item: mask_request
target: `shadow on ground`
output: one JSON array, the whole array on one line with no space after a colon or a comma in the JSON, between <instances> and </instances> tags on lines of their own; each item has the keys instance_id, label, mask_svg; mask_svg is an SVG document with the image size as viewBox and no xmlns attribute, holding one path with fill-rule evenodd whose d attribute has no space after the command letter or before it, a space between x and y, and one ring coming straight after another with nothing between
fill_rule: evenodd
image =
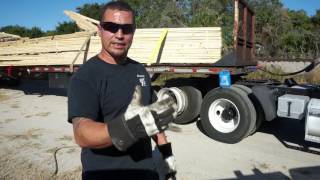
<instances>
[{"instance_id":1,"label":"shadow on ground","mask_svg":"<svg viewBox=\"0 0 320 180\"><path fill-rule=\"evenodd\" d=\"M304 140L305 132L304 128L305 126L305 121L300 121L291 119L279 118L269 122L263 122L259 129L256 131L258 132L270 134L274 135L286 148L292 149L304 152L309 153L320 155L320 143L316 143L310 142ZM200 131L207 136L201 125L200 121L197 121L197 126Z\"/></svg>"},{"instance_id":2,"label":"shadow on ground","mask_svg":"<svg viewBox=\"0 0 320 180\"><path fill-rule=\"evenodd\" d=\"M26 94L46 95L52 95L63 96L67 96L67 89L61 88L49 88L49 81L47 80L21 80L19 84L19 85L14 86L2 85L0 83L0 88L5 88L9 89L20 90L24 92Z\"/></svg>"},{"instance_id":3,"label":"shadow on ground","mask_svg":"<svg viewBox=\"0 0 320 180\"><path fill-rule=\"evenodd\" d=\"M316 180L320 179L320 166L315 166L311 167L295 168L289 170L290 177L289 177L281 172L277 172L265 173L261 172L258 168L252 169L253 174L251 175L243 175L241 171L233 171L236 176L236 178L224 179L222 180L291 180L289 179L296 180Z\"/></svg>"},{"instance_id":4,"label":"shadow on ground","mask_svg":"<svg viewBox=\"0 0 320 180\"><path fill-rule=\"evenodd\" d=\"M257 131L259 132L271 134L275 136L285 147L309 153L317 154L320 155L320 144L318 143L309 142L304 140L305 132L305 121L291 120L293 119L278 118L273 121L269 122L264 122L260 129Z\"/></svg>"}]
</instances>

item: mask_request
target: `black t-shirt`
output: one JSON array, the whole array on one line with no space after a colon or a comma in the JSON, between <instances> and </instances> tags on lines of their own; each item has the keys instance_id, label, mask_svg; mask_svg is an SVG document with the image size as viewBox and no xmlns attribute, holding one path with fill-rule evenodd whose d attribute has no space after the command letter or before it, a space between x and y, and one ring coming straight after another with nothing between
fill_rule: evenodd
<instances>
[{"instance_id":1,"label":"black t-shirt","mask_svg":"<svg viewBox=\"0 0 320 180\"><path fill-rule=\"evenodd\" d=\"M120 114L124 113L131 100L136 85L142 86L142 100L145 105L152 103L151 85L149 76L144 67L140 64L128 58L125 64L115 65L106 63L97 56L95 56L88 61L72 76L68 91L68 119L69 123L74 117L86 117L98 122L104 122L104 118L110 121ZM102 149L98 149L82 148L81 157L83 171L107 170L142 169L154 170L155 168L152 159L152 150L150 137L138 142L124 152L120 152L113 146Z\"/></svg>"}]
</instances>

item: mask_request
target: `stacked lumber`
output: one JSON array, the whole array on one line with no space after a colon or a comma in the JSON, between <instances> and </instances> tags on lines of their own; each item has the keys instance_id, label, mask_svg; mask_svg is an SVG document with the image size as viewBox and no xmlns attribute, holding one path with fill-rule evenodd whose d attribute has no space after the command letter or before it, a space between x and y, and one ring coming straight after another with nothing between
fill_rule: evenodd
<instances>
[{"instance_id":1,"label":"stacked lumber","mask_svg":"<svg viewBox=\"0 0 320 180\"><path fill-rule=\"evenodd\" d=\"M162 52L160 49L158 59L150 59L150 52L156 48L157 44L153 37L143 37L147 35L159 34L157 38L161 37L160 36L160 32L154 33L154 31L163 31L167 29L143 29L140 36L137 32L137 37L134 42L132 48L129 53L132 57L140 62L145 63L192 63L190 64L199 63L213 63L219 60L221 56L222 39L221 38L221 29L218 27L208 27L206 28L202 27L200 28L167 28L168 32L166 37L163 43Z\"/></svg>"},{"instance_id":2,"label":"stacked lumber","mask_svg":"<svg viewBox=\"0 0 320 180\"><path fill-rule=\"evenodd\" d=\"M137 29L134 38L133 43L128 54L129 57L141 63L149 64L160 63L192 63L214 63L221 58L221 29L218 27L202 27L200 28L171 28ZM77 33L39 38L9 42L4 42L0 43L0 66L24 66L47 65L69 65L71 64L80 65L89 58L97 54L101 49L101 45L99 37L88 32L77 32ZM84 59L84 53L86 48L81 49L85 44L88 37L91 37L86 59ZM161 38L161 35L167 30L166 37Z\"/></svg>"},{"instance_id":3,"label":"stacked lumber","mask_svg":"<svg viewBox=\"0 0 320 180\"><path fill-rule=\"evenodd\" d=\"M221 28L217 27L203 27L199 28L170 28L166 29L162 28L144 29L137 29L134 36L133 42L128 54L129 57L141 63L149 64L160 63L192 63L190 64L199 63L214 63L221 58L222 39L221 36ZM89 49L88 57L91 57L101 50L100 38L94 35L91 39L91 43ZM165 39L163 39L163 43L161 47L156 47L160 44L158 42L161 38L161 34L166 30L168 31ZM153 57L153 53L156 53L156 58Z\"/></svg>"},{"instance_id":4,"label":"stacked lumber","mask_svg":"<svg viewBox=\"0 0 320 180\"><path fill-rule=\"evenodd\" d=\"M78 13L72 12L74 11L65 10L64 13L68 16L73 20L74 20L79 28L85 31L94 32L97 30L97 26L96 25L100 22L96 20L82 15Z\"/></svg>"},{"instance_id":5,"label":"stacked lumber","mask_svg":"<svg viewBox=\"0 0 320 180\"><path fill-rule=\"evenodd\" d=\"M80 53L80 54L73 64L83 64L84 50L80 50L82 46L85 42L87 38L91 36L91 34L87 32L78 32L73 34L52 36L47 37L23 40L7 42L0 43L0 66L24 66L47 65L68 65L72 64L77 54Z\"/></svg>"},{"instance_id":6,"label":"stacked lumber","mask_svg":"<svg viewBox=\"0 0 320 180\"><path fill-rule=\"evenodd\" d=\"M0 32L0 42L13 41L20 39L21 37L17 35L9 34L4 32Z\"/></svg>"}]
</instances>

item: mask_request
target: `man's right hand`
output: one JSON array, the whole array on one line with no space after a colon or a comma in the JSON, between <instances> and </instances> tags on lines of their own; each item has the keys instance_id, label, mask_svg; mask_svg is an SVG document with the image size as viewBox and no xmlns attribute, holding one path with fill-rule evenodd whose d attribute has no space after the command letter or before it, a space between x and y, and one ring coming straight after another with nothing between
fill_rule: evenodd
<instances>
[{"instance_id":1,"label":"man's right hand","mask_svg":"<svg viewBox=\"0 0 320 180\"><path fill-rule=\"evenodd\" d=\"M112 140L113 144L118 150L123 151L127 150L128 148L141 138L150 137L158 133L163 131L168 128L168 124L173 121L176 116L176 104L173 98L169 96L163 98L148 106L143 106L141 100L141 86L136 86L133 98L126 111L124 114L122 114L108 123L108 130Z\"/></svg>"}]
</instances>

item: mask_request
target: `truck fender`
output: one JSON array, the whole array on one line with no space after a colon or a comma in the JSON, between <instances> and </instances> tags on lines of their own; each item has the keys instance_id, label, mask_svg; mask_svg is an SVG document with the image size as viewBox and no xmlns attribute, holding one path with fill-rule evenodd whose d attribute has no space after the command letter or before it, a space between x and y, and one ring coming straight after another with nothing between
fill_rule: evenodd
<instances>
[{"instance_id":1,"label":"truck fender","mask_svg":"<svg viewBox=\"0 0 320 180\"><path fill-rule=\"evenodd\" d=\"M277 116L277 103L276 105L277 99L276 94L276 90L270 88L264 85L255 85L257 86L253 86L252 89L254 95L260 103L264 112L266 121L270 121L276 118Z\"/></svg>"}]
</instances>

